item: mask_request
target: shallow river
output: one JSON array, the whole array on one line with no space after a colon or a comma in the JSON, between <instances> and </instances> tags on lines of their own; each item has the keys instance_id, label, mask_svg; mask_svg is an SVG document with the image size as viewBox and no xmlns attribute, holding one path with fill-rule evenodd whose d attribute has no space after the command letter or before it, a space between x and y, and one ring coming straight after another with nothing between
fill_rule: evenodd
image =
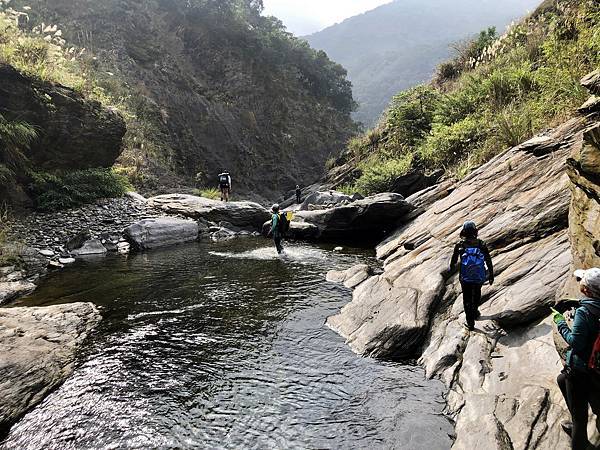
<instances>
[{"instance_id":1,"label":"shallow river","mask_svg":"<svg viewBox=\"0 0 600 450\"><path fill-rule=\"evenodd\" d=\"M410 365L360 358L351 352L342 339L324 325L325 318L335 313L352 298L349 289L325 282L324 275L330 269L346 268L359 262L375 263L364 251L332 252L329 248L290 244L286 258L278 258L267 240L243 239L220 244L198 243L144 254L82 262L50 277L24 304L39 305L90 300L101 308L104 320L81 352L75 374L13 428L2 448L34 449L201 448L269 449L306 448L366 448L448 449L453 427L443 415L443 385L425 380L422 369Z\"/></svg>"}]
</instances>

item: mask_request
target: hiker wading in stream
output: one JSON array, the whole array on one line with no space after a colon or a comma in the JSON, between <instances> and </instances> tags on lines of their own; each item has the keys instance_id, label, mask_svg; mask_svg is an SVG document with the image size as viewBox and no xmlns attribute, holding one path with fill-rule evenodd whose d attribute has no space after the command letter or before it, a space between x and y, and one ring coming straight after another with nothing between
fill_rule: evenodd
<instances>
[{"instance_id":1,"label":"hiker wading in stream","mask_svg":"<svg viewBox=\"0 0 600 450\"><path fill-rule=\"evenodd\" d=\"M279 213L280 209L279 204L274 204L272 207L272 214L271 229L269 233L272 237L274 241L277 251L280 255L283 251L282 240L283 235L282 228L282 217L283 215Z\"/></svg>"},{"instance_id":2,"label":"hiker wading in stream","mask_svg":"<svg viewBox=\"0 0 600 450\"><path fill-rule=\"evenodd\" d=\"M572 328L569 327L562 313L554 309L553 318L563 339L569 344L570 349L567 353L565 368L558 377L557 381L572 417L572 422L561 423L562 429L571 436L573 450L583 450L588 448L589 444L587 431L588 421L588 409L590 405L595 415L600 415L600 268L594 268L587 270L576 270L574 275L585 298L578 301L564 301L555 307L564 311L576 305Z\"/></svg>"},{"instance_id":3,"label":"hiker wading in stream","mask_svg":"<svg viewBox=\"0 0 600 450\"><path fill-rule=\"evenodd\" d=\"M490 286L494 281L494 274L492 261L486 244L478 238L478 231L475 223L467 220L464 224L460 235L462 241L456 244L450 265L450 272L453 272L460 257L460 280L463 296L463 302L466 319L466 324L470 332L474 330L475 321L480 315L478 310L481 300L481 290L484 283L489 280Z\"/></svg>"}]
</instances>

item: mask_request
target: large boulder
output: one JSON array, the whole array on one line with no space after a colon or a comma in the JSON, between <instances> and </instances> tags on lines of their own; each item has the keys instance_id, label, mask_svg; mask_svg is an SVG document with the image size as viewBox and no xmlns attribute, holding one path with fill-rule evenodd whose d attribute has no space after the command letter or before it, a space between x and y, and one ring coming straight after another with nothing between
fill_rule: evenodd
<instances>
[{"instance_id":1,"label":"large boulder","mask_svg":"<svg viewBox=\"0 0 600 450\"><path fill-rule=\"evenodd\" d=\"M84 340L99 322L101 317L96 307L89 303L75 303L41 308L4 308L0 310L0 434L4 434L10 426L60 384L73 372L76 352Z\"/></svg>"},{"instance_id":2,"label":"large boulder","mask_svg":"<svg viewBox=\"0 0 600 450\"><path fill-rule=\"evenodd\" d=\"M131 225L124 230L125 237L133 246L139 250L144 250L178 244L197 240L199 233L199 227L197 222L189 220L174 218L164 217L153 219L145 219Z\"/></svg>"},{"instance_id":3,"label":"large boulder","mask_svg":"<svg viewBox=\"0 0 600 450\"><path fill-rule=\"evenodd\" d=\"M318 230L317 238L324 240L339 241L372 242L379 240L388 232L396 228L398 224L406 220L413 208L401 195L392 193L384 193L372 196L344 205L322 210L312 211L301 211L296 214L296 220L314 225Z\"/></svg>"},{"instance_id":4,"label":"large boulder","mask_svg":"<svg viewBox=\"0 0 600 450\"><path fill-rule=\"evenodd\" d=\"M270 219L270 214L268 210L257 203L251 202L227 202L227 203L196 196L179 194L170 194L154 197L149 199L148 204L153 207L159 208L171 214L178 214L198 220L201 219L217 223L222 222L228 222L237 227L255 230L260 230L265 222Z\"/></svg>"},{"instance_id":5,"label":"large boulder","mask_svg":"<svg viewBox=\"0 0 600 450\"><path fill-rule=\"evenodd\" d=\"M35 126L39 137L28 150L27 155L37 170L49 170L60 169L69 170L111 166L120 154L122 141L126 128L123 118L115 111L104 107L98 102L88 100L72 89L25 76L7 64L0 64L0 112L6 119L23 121Z\"/></svg>"}]
</instances>

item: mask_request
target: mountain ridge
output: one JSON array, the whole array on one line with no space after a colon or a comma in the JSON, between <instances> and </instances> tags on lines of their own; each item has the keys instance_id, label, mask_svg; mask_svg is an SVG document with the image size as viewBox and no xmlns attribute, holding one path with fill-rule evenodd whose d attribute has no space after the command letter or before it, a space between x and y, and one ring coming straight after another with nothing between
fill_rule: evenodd
<instances>
[{"instance_id":1,"label":"mountain ridge","mask_svg":"<svg viewBox=\"0 0 600 450\"><path fill-rule=\"evenodd\" d=\"M436 0L421 1L411 0L401 2L397 0L343 21L319 32L304 37L314 48L324 50L328 56L345 67L354 86L354 96L361 106L354 115L355 119L367 125L372 125L384 110L395 93L430 79L436 66L451 56L450 44L470 37L483 29L494 25L502 29L512 21L525 14L528 7L532 10L539 4L538 0L511 0L505 3L503 10L498 12L494 1L463 0L449 8L447 2Z\"/></svg>"}]
</instances>

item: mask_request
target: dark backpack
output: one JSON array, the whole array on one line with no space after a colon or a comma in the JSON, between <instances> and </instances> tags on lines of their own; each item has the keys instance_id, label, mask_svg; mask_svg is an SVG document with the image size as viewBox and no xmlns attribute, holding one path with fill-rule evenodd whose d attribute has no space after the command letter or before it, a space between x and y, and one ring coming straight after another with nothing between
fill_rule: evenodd
<instances>
[{"instance_id":1,"label":"dark backpack","mask_svg":"<svg viewBox=\"0 0 600 450\"><path fill-rule=\"evenodd\" d=\"M221 174L219 180L221 186L227 186L229 183L229 176L226 174Z\"/></svg>"},{"instance_id":2,"label":"dark backpack","mask_svg":"<svg viewBox=\"0 0 600 450\"><path fill-rule=\"evenodd\" d=\"M461 256L461 263L460 278L462 282L473 284L479 284L483 285L487 279L487 272L485 264L485 257L482 250L478 247L465 247Z\"/></svg>"},{"instance_id":3,"label":"dark backpack","mask_svg":"<svg viewBox=\"0 0 600 450\"><path fill-rule=\"evenodd\" d=\"M278 229L281 234L283 234L287 233L290 227L290 222L287 217L287 214L284 212L278 215Z\"/></svg>"},{"instance_id":4,"label":"dark backpack","mask_svg":"<svg viewBox=\"0 0 600 450\"><path fill-rule=\"evenodd\" d=\"M594 342L594 343L588 364L588 367L595 375L600 376L600 317L596 313L592 311L588 308L586 308L589 313L593 315L598 322L599 330Z\"/></svg>"}]
</instances>

